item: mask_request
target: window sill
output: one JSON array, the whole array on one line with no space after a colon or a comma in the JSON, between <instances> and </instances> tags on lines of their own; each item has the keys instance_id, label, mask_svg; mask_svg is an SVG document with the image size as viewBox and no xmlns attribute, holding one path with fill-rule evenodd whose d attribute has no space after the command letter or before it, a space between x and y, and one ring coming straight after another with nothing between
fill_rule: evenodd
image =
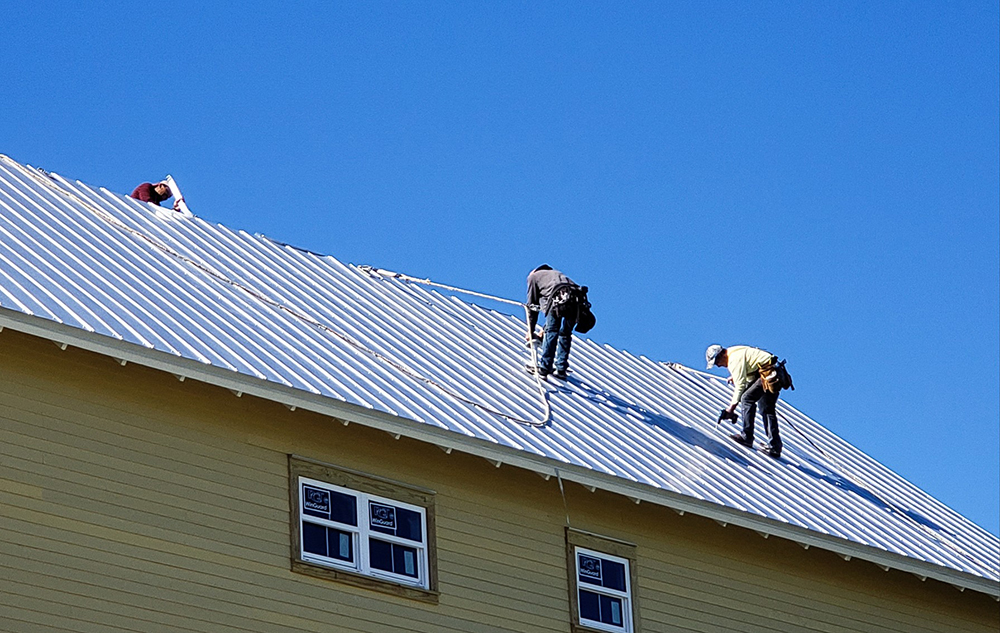
<instances>
[{"instance_id":1,"label":"window sill","mask_svg":"<svg viewBox=\"0 0 1000 633\"><path fill-rule=\"evenodd\" d=\"M334 569L298 560L292 560L291 571L326 580L332 580L359 587L435 605L439 603L440 592L402 584L347 571Z\"/></svg>"}]
</instances>

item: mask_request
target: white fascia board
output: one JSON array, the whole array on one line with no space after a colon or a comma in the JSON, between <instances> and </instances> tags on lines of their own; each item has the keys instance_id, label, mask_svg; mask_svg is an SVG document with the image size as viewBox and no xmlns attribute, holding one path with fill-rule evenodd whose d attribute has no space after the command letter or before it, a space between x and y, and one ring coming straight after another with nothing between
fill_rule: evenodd
<instances>
[{"instance_id":1,"label":"white fascia board","mask_svg":"<svg viewBox=\"0 0 1000 633\"><path fill-rule=\"evenodd\" d=\"M815 547L848 557L984 593L1000 600L1000 582L817 532L753 514L572 465L481 439L467 437L452 431L296 389L232 371L7 309L0 308L0 329L7 328L72 346L108 357L119 363L123 360L288 406L306 410L440 446L453 448L462 452L545 475L554 475L589 488L597 488L623 496L712 519L718 522L788 539L805 547Z\"/></svg>"}]
</instances>

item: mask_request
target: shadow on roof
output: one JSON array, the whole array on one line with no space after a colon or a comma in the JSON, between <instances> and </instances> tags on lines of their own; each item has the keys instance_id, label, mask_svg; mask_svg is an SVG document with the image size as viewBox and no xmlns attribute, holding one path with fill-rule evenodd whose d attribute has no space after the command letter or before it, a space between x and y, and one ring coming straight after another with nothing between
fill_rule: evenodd
<instances>
[{"instance_id":1,"label":"shadow on roof","mask_svg":"<svg viewBox=\"0 0 1000 633\"><path fill-rule=\"evenodd\" d=\"M619 412L624 410L644 422L662 429L672 436L691 446L696 446L715 456L738 464L745 467L751 464L743 452L725 443L721 442L698 430L669 417L650 411L601 389L594 388L571 376L568 381L584 397L598 405L612 408Z\"/></svg>"},{"instance_id":2,"label":"shadow on roof","mask_svg":"<svg viewBox=\"0 0 1000 633\"><path fill-rule=\"evenodd\" d=\"M936 531L943 531L943 527L926 517L910 509L903 509L890 504L863 486L835 472L822 473L809 464L814 465L820 469L827 470L826 466L820 464L810 457L803 455L802 459L810 463L802 463L794 464L794 467L810 477L823 481L860 497L883 511L901 514L920 525Z\"/></svg>"}]
</instances>

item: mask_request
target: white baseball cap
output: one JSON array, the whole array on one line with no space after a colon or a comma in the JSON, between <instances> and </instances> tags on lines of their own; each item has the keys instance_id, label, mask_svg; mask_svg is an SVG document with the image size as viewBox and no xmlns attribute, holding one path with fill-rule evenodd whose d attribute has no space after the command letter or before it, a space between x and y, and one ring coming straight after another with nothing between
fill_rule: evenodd
<instances>
[{"instance_id":1,"label":"white baseball cap","mask_svg":"<svg viewBox=\"0 0 1000 633\"><path fill-rule=\"evenodd\" d=\"M715 359L724 349L721 345L713 344L708 347L705 354L707 366L706 369L711 369L716 366Z\"/></svg>"}]
</instances>

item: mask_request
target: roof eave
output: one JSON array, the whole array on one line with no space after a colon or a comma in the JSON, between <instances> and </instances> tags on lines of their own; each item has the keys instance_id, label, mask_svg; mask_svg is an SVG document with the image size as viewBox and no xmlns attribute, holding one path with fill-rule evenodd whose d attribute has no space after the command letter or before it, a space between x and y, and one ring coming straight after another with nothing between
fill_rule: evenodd
<instances>
[{"instance_id":1,"label":"roof eave","mask_svg":"<svg viewBox=\"0 0 1000 633\"><path fill-rule=\"evenodd\" d=\"M561 462L476 438L467 437L448 430L260 379L41 318L0 307L0 330L6 328L50 340L64 348L68 345L109 357L119 362L130 362L242 393L384 431L398 437L403 436L484 458L498 466L504 464L532 471L546 477L556 476L592 489L600 489L627 497L636 503L647 502L714 520L724 526L731 525L753 530L766 537L775 536L793 541L806 548L813 547L833 552L848 560L854 558L873 563L886 570L893 569L914 574L923 581L929 578L950 584L962 591L969 589L989 595L1000 602L1000 582L813 531L743 511Z\"/></svg>"}]
</instances>

